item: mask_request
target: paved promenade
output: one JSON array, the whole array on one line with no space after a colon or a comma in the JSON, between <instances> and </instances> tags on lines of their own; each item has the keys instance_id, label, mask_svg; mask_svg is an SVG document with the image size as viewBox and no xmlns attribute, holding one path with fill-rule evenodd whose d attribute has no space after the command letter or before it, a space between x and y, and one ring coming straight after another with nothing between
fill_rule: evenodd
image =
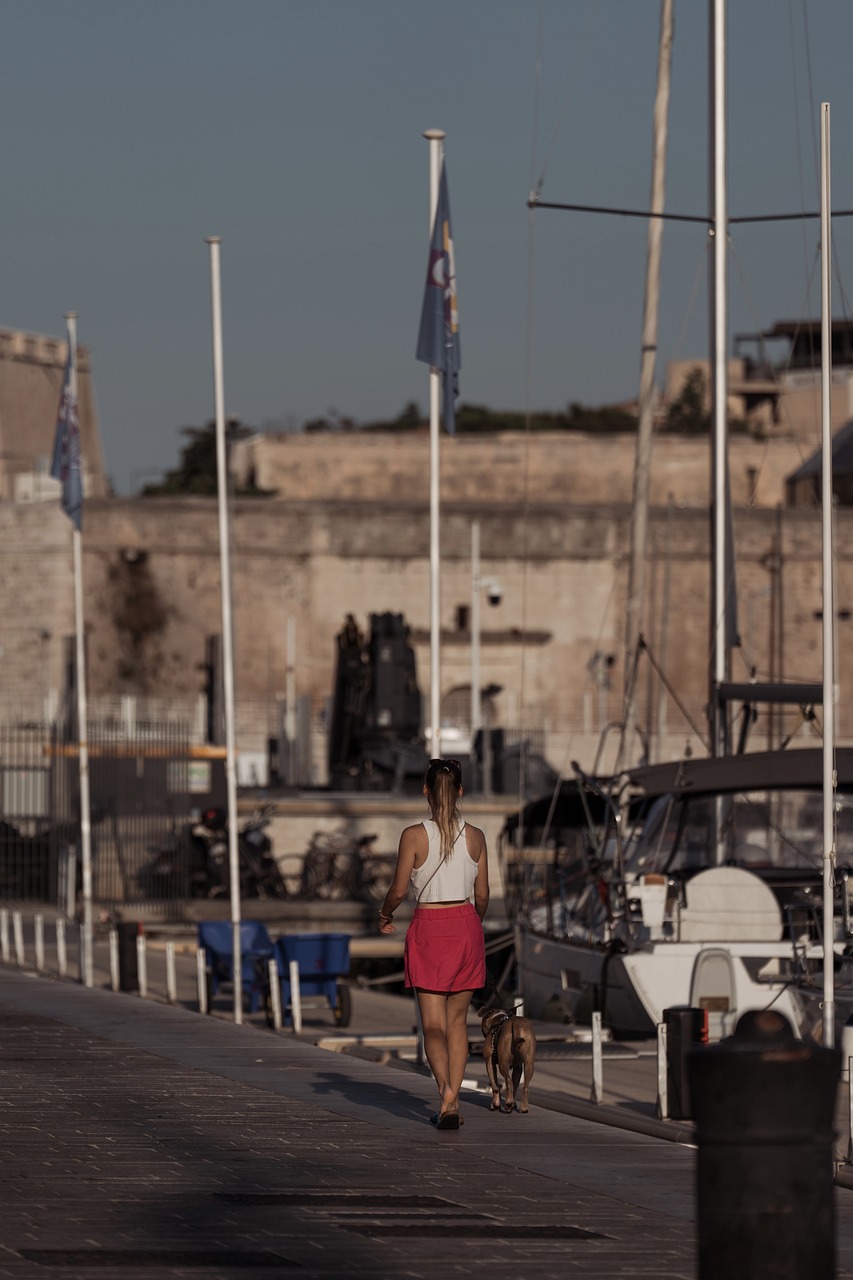
<instances>
[{"instance_id":1,"label":"paved promenade","mask_svg":"<svg viewBox=\"0 0 853 1280\"><path fill-rule=\"evenodd\" d=\"M4 1152L0 1172L0 1280L61 1277L269 1276L428 1278L471 1275L503 1278L612 1277L696 1278L692 1149L535 1105L528 1116L491 1114L480 1093L463 1102L464 1125L459 1132L439 1133L427 1122L435 1103L430 1080L416 1072L382 1065L160 1003L5 968L0 969L0 1112ZM839 1276L853 1277L853 1192L837 1189Z\"/></svg>"}]
</instances>

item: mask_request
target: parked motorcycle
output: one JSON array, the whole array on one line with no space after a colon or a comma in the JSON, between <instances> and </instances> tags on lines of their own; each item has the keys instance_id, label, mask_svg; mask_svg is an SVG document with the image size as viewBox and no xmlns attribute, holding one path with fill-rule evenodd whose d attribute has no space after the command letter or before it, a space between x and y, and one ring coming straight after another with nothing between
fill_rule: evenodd
<instances>
[{"instance_id":1,"label":"parked motorcycle","mask_svg":"<svg viewBox=\"0 0 853 1280\"><path fill-rule=\"evenodd\" d=\"M272 851L272 843L266 831L276 807L270 805L261 807L244 822L238 833L238 846L241 898L284 898L288 896L287 888ZM199 822L192 829L193 837L201 842L205 849L209 885L207 897L229 896L230 890L230 860L227 815L223 809L212 808L204 811Z\"/></svg>"},{"instance_id":2,"label":"parked motorcycle","mask_svg":"<svg viewBox=\"0 0 853 1280\"><path fill-rule=\"evenodd\" d=\"M223 808L211 807L202 812L198 820L173 833L163 848L154 851L154 857L139 876L144 890L153 898L205 897L210 898L228 897L230 893L230 863L227 814ZM241 898L285 898L289 893L272 852L272 843L266 832L275 806L264 806L249 817L240 828L238 834L239 873Z\"/></svg>"},{"instance_id":3,"label":"parked motorcycle","mask_svg":"<svg viewBox=\"0 0 853 1280\"><path fill-rule=\"evenodd\" d=\"M194 825L185 825L180 829L173 829L160 845L149 849L153 857L139 872L138 879L140 887L145 894L154 900L172 900L186 898L204 898L208 896L211 885L207 842L194 834Z\"/></svg>"}]
</instances>

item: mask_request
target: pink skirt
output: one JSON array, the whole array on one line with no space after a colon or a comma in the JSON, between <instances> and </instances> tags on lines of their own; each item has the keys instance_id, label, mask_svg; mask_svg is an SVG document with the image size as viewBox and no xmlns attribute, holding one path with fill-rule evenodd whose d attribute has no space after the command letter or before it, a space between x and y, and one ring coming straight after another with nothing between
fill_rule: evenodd
<instances>
[{"instance_id":1,"label":"pink skirt","mask_svg":"<svg viewBox=\"0 0 853 1280\"><path fill-rule=\"evenodd\" d=\"M478 989L485 984L486 974L484 937L481 922L473 905L465 904L443 908L416 909L406 935L404 954L405 985L428 991L446 993Z\"/></svg>"}]
</instances>

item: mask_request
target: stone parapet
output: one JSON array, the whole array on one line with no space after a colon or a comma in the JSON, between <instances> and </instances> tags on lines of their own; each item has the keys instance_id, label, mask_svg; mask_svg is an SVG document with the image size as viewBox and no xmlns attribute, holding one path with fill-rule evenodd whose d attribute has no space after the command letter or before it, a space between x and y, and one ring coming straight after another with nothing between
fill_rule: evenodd
<instances>
[{"instance_id":1,"label":"stone parapet","mask_svg":"<svg viewBox=\"0 0 853 1280\"><path fill-rule=\"evenodd\" d=\"M632 495L636 435L572 432L509 434L467 435L442 439L440 453L442 501L488 503L521 508L527 503L579 505L630 504ZM429 436L422 429L406 433L259 435L241 444L240 474L245 479L251 470L257 485L286 500L428 502ZM734 434L729 442L733 504L773 507L784 499L784 481L812 450L793 434L774 441L771 451L764 440ZM707 437L656 435L650 484L651 504L701 508L708 505L710 444Z\"/></svg>"}]
</instances>

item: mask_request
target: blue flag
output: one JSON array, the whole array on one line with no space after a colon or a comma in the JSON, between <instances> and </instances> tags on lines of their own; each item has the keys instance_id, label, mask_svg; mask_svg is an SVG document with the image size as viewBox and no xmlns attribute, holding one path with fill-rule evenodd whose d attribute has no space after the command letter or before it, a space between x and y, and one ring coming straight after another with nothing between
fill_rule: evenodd
<instances>
[{"instance_id":1,"label":"blue flag","mask_svg":"<svg viewBox=\"0 0 853 1280\"><path fill-rule=\"evenodd\" d=\"M80 437L77 399L73 392L72 365L73 357L70 344L58 414L50 475L60 481L62 486L61 504L63 510L79 531L82 526L82 483Z\"/></svg>"},{"instance_id":2,"label":"blue flag","mask_svg":"<svg viewBox=\"0 0 853 1280\"><path fill-rule=\"evenodd\" d=\"M437 206L432 233L426 282L416 354L416 358L439 370L442 375L442 408L444 423L449 434L455 434L455 401L458 394L458 373L461 366L458 321L456 278L446 175L442 165Z\"/></svg>"}]
</instances>

